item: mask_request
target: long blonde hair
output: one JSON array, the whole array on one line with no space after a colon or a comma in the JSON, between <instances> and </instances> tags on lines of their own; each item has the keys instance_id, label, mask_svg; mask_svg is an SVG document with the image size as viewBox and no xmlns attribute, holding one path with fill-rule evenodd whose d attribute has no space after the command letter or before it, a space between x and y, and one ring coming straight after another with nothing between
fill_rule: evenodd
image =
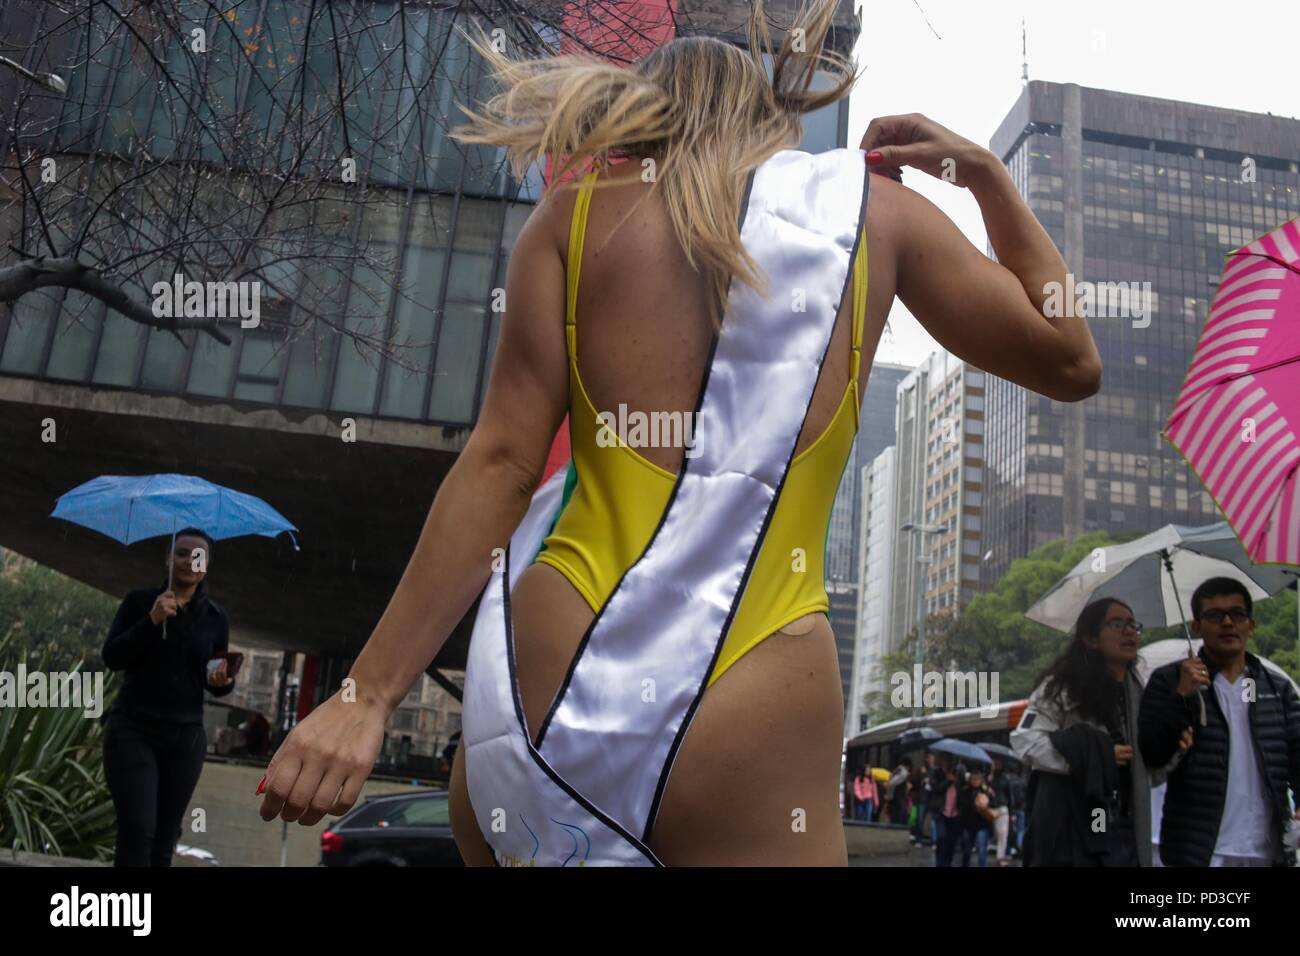
<instances>
[{"instance_id":1,"label":"long blonde hair","mask_svg":"<svg viewBox=\"0 0 1300 956\"><path fill-rule=\"evenodd\" d=\"M476 38L457 28L487 63L501 90L477 111L462 107L470 122L450 133L457 141L505 147L517 178L548 154L555 159L554 188L575 188L579 183L566 177L589 162L601 167L616 155L639 161L652 182L643 199L660 190L688 263L711 279L720 318L726 309L730 279L733 275L767 296L766 276L741 242L738 219L748 174L778 150L796 147L802 135L801 115L835 103L849 92L860 75L852 60L822 48L841 0L813 0L800 8L773 59L773 76L769 82L761 53L773 51L762 0L754 0L748 25L749 51L712 37L690 36L671 40L627 69L584 54L514 60L497 51L475 22ZM835 78L830 89L815 91L810 87L819 69Z\"/></svg>"}]
</instances>

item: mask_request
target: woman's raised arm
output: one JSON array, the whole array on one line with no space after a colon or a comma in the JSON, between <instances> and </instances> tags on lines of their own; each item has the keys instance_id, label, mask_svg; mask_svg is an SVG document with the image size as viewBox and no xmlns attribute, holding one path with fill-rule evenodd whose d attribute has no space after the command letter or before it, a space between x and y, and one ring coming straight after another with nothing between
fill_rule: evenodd
<instances>
[{"instance_id":1,"label":"woman's raised arm","mask_svg":"<svg viewBox=\"0 0 1300 956\"><path fill-rule=\"evenodd\" d=\"M1070 288L1064 262L1051 239L1024 202L1005 168L992 153L917 114L874 119L862 141L870 165L884 174L871 184L881 202L881 223L894 238L898 264L898 296L940 345L971 364L1058 401L1073 402L1095 395L1101 383L1101 361L1085 316L1048 317L1043 306L1054 290L1061 296ZM945 214L923 197L888 177L904 164L971 190L979 205L998 262L991 259L970 243Z\"/></svg>"}]
</instances>

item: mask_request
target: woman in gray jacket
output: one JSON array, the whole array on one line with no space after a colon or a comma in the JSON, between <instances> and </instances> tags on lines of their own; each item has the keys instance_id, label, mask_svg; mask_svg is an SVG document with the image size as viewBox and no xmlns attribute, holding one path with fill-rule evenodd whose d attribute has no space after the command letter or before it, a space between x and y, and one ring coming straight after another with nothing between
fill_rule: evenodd
<instances>
[{"instance_id":1,"label":"woman in gray jacket","mask_svg":"<svg viewBox=\"0 0 1300 956\"><path fill-rule=\"evenodd\" d=\"M1090 603L1079 615L1070 644L1040 678L1017 728L1011 735L1011 746L1033 771L1029 792L1029 818L1026 839L1026 865L1150 866L1152 848L1150 787L1161 780L1176 761L1150 774L1135 744L1142 685L1135 670L1142 627L1125 603L1107 597ZM1184 737L1179 753L1191 742Z\"/></svg>"}]
</instances>

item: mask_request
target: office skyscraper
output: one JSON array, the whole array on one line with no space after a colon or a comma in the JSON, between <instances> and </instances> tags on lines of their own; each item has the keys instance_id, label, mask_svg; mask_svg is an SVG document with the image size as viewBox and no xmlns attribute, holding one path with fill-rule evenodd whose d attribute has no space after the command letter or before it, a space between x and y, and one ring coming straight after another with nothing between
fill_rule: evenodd
<instances>
[{"instance_id":1,"label":"office skyscraper","mask_svg":"<svg viewBox=\"0 0 1300 956\"><path fill-rule=\"evenodd\" d=\"M891 445L861 470L861 510L857 631L851 683L852 692L845 700L845 736L850 737L865 729L863 701L867 691L878 691L887 685L879 671L880 662L892 649L891 615L894 543L898 534L894 501L896 448Z\"/></svg>"},{"instance_id":2,"label":"office skyscraper","mask_svg":"<svg viewBox=\"0 0 1300 956\"><path fill-rule=\"evenodd\" d=\"M859 426L833 507L829 530L826 557L826 573L828 578L840 582L857 583L860 553L861 470L870 465L876 456L895 442L895 411L896 387L912 369L904 366L878 362L872 365L865 398L862 404Z\"/></svg>"},{"instance_id":3,"label":"office skyscraper","mask_svg":"<svg viewBox=\"0 0 1300 956\"><path fill-rule=\"evenodd\" d=\"M1092 530L1148 531L1170 522L1197 524L1218 520L1217 511L1195 476L1160 435L1181 384L1227 253L1300 214L1300 120L1051 83L1031 82L992 138L991 148L1004 161L1028 203L1059 247L1075 283L1095 283L1090 324L1104 363L1101 392L1082 403L1060 404L989 375L984 544L993 553L983 567L983 587L991 587L1017 558L1056 538L1073 538Z\"/></svg>"},{"instance_id":4,"label":"office skyscraper","mask_svg":"<svg viewBox=\"0 0 1300 956\"><path fill-rule=\"evenodd\" d=\"M872 365L860 411L859 425L833 506L827 533L826 564L826 584L830 605L828 617L835 635L846 702L851 693L856 645L858 641L859 563L863 543L861 537L861 469L895 441L895 409L897 384L911 371L906 367L877 361Z\"/></svg>"},{"instance_id":5,"label":"office skyscraper","mask_svg":"<svg viewBox=\"0 0 1300 956\"><path fill-rule=\"evenodd\" d=\"M890 635L883 652L894 652L918 625L920 615L956 614L977 594L980 569L986 382L991 377L945 351L936 351L902 381L897 390L897 452L895 461L894 524L897 531L892 544Z\"/></svg>"}]
</instances>

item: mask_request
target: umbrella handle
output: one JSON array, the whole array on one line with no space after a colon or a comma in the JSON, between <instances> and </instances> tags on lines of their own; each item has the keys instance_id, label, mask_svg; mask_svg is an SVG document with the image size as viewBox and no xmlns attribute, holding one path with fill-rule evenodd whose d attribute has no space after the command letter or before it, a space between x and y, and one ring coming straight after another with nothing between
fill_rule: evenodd
<instances>
[{"instance_id":1,"label":"umbrella handle","mask_svg":"<svg viewBox=\"0 0 1300 956\"><path fill-rule=\"evenodd\" d=\"M1174 592L1175 600L1179 608L1180 616L1182 616L1182 609L1181 600L1173 572L1171 552L1167 549L1162 549L1160 553L1165 567L1169 575L1170 582ZM1207 714L1205 700L1205 688L1198 689L1199 718L1201 727L1205 727L1207 723ZM1191 634L1185 617L1183 617L1182 623L1188 647L1188 655L1192 657L1193 649Z\"/></svg>"},{"instance_id":2,"label":"umbrella handle","mask_svg":"<svg viewBox=\"0 0 1300 956\"><path fill-rule=\"evenodd\" d=\"M171 540L171 548L168 555L168 590L171 591L173 584L174 562L174 556L176 532L176 518L173 514L173 530ZM167 633L167 618L164 617L162 632L162 639L166 641Z\"/></svg>"}]
</instances>

